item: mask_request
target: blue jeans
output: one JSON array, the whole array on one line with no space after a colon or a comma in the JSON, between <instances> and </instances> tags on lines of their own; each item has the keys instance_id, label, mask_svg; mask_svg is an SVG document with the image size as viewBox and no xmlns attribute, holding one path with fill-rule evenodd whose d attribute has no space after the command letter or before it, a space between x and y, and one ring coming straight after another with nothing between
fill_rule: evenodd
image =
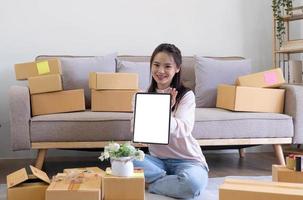
<instances>
[{"instance_id":1,"label":"blue jeans","mask_svg":"<svg viewBox=\"0 0 303 200\"><path fill-rule=\"evenodd\" d=\"M207 184L208 180L208 172L205 167L196 162L188 160L174 159L160 159L156 157L149 155L145 155L144 161L134 161L134 166L143 168L144 170L145 181L149 184L148 192L172 197L185 199L194 198L200 195L200 194L205 188Z\"/></svg>"}]
</instances>

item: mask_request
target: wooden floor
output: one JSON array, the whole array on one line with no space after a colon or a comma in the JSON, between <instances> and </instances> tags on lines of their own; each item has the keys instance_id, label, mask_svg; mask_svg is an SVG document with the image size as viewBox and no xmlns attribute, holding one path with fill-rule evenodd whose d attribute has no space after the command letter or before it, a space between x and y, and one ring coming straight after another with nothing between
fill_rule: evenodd
<instances>
[{"instance_id":1,"label":"wooden floor","mask_svg":"<svg viewBox=\"0 0 303 200\"><path fill-rule=\"evenodd\" d=\"M247 153L244 158L239 158L239 153L207 154L206 152L205 156L209 165L210 169L209 177L235 176L233 175L240 176L256 176L271 175L271 165L277 163L274 153ZM81 167L94 166L98 166L103 169L110 165L107 163L102 163L95 158L70 158L47 158L43 170L48 174L50 178L58 172L62 172L64 168ZM30 160L18 159L14 160L10 159L8 160L0 160L0 183L6 183L6 175L14 171L24 167L28 167L29 165L34 163L34 160Z\"/></svg>"}]
</instances>

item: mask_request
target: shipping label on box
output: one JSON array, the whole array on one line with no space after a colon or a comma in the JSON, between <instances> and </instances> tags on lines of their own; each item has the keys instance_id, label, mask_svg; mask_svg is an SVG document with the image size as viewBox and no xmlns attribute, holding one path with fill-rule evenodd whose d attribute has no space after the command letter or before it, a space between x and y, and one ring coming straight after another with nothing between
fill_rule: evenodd
<instances>
[{"instance_id":1,"label":"shipping label on box","mask_svg":"<svg viewBox=\"0 0 303 200\"><path fill-rule=\"evenodd\" d=\"M217 98L216 107L236 111L264 112L283 113L284 107L284 102L285 90L283 89L256 88L252 87L247 87L228 85L219 85L217 92Z\"/></svg>"},{"instance_id":2,"label":"shipping label on box","mask_svg":"<svg viewBox=\"0 0 303 200\"><path fill-rule=\"evenodd\" d=\"M299 172L294 170L288 169L287 167L280 165L272 165L272 180L278 182L282 182L299 183L303 183L303 172Z\"/></svg>"},{"instance_id":3,"label":"shipping label on box","mask_svg":"<svg viewBox=\"0 0 303 200\"><path fill-rule=\"evenodd\" d=\"M34 77L30 77L29 76L28 81L30 92L31 94L35 94L51 92L59 91L63 90L62 83L61 75L59 74L50 74L52 75L38 76Z\"/></svg>"},{"instance_id":4,"label":"shipping label on box","mask_svg":"<svg viewBox=\"0 0 303 200\"><path fill-rule=\"evenodd\" d=\"M81 173L65 173L57 174L53 179L50 185L47 189L46 194L46 200L56 200L60 199L69 200L81 200L85 199L90 200L100 200L102 195L101 188L102 179L101 175L94 173L89 173L83 172Z\"/></svg>"},{"instance_id":5,"label":"shipping label on box","mask_svg":"<svg viewBox=\"0 0 303 200\"><path fill-rule=\"evenodd\" d=\"M285 82L281 68L278 68L274 69L261 72L243 76L238 77L236 83L238 86L257 87L265 88L268 87L278 87L285 83Z\"/></svg>"},{"instance_id":6,"label":"shipping label on box","mask_svg":"<svg viewBox=\"0 0 303 200\"><path fill-rule=\"evenodd\" d=\"M91 93L91 110L94 111L116 112L132 112L133 110L132 105L132 101L133 97L137 91L138 90L93 90L92 88Z\"/></svg>"},{"instance_id":7,"label":"shipping label on box","mask_svg":"<svg viewBox=\"0 0 303 200\"><path fill-rule=\"evenodd\" d=\"M97 90L138 90L139 86L138 79L138 74L136 73L115 73L95 72L91 72L89 76L89 88Z\"/></svg>"},{"instance_id":8,"label":"shipping label on box","mask_svg":"<svg viewBox=\"0 0 303 200\"><path fill-rule=\"evenodd\" d=\"M129 177L123 177L113 176L111 175L109 170L106 170L107 174L103 177L102 189L103 193L103 200L115 200L119 199L130 200L143 200L145 197L145 186L144 171L141 169L137 169L139 170L135 170L133 176Z\"/></svg>"},{"instance_id":9,"label":"shipping label on box","mask_svg":"<svg viewBox=\"0 0 303 200\"><path fill-rule=\"evenodd\" d=\"M58 113L69 112L80 111L84 111L85 109L84 90L82 89L79 89L75 90L70 90L55 92L36 94L31 95L31 102L32 114L33 116L47 114Z\"/></svg>"},{"instance_id":10,"label":"shipping label on box","mask_svg":"<svg viewBox=\"0 0 303 200\"><path fill-rule=\"evenodd\" d=\"M219 199L222 200L261 200L259 199L266 200L296 200L303 199L303 184L293 183L268 182L252 180L243 180L229 179L225 179L224 183L219 187Z\"/></svg>"},{"instance_id":11,"label":"shipping label on box","mask_svg":"<svg viewBox=\"0 0 303 200\"><path fill-rule=\"evenodd\" d=\"M15 71L16 79L19 80L25 80L29 78L30 77L46 75L53 74L62 74L61 63L59 59L49 59L47 60L34 62L30 62L26 63L15 64Z\"/></svg>"},{"instance_id":12,"label":"shipping label on box","mask_svg":"<svg viewBox=\"0 0 303 200\"><path fill-rule=\"evenodd\" d=\"M49 178L46 173L32 166L30 166L31 172L33 174L28 174L25 168L19 170L8 175L7 178L7 199L10 200L45 200L45 194L46 190L49 185L50 181Z\"/></svg>"}]
</instances>

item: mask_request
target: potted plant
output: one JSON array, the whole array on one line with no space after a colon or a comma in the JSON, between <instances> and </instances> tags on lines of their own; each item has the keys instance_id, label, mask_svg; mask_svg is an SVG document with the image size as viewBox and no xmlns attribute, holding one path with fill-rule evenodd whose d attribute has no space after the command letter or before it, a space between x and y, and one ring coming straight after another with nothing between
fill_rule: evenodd
<instances>
[{"instance_id":1,"label":"potted plant","mask_svg":"<svg viewBox=\"0 0 303 200\"><path fill-rule=\"evenodd\" d=\"M98 158L102 161L103 161L110 158L112 175L119 176L131 176L133 173L133 168L134 170L133 164L133 160L135 159L143 161L145 153L141 150L137 149L128 142L124 144L121 145L117 143L112 142L108 145L104 147L104 152L102 152L100 157Z\"/></svg>"},{"instance_id":2,"label":"potted plant","mask_svg":"<svg viewBox=\"0 0 303 200\"><path fill-rule=\"evenodd\" d=\"M285 15L291 15L292 5L292 0L272 0L272 5L273 15L275 19L276 27L276 37L279 41L279 45L281 46L283 41L283 37L285 34L285 27L284 22L282 17Z\"/></svg>"}]
</instances>

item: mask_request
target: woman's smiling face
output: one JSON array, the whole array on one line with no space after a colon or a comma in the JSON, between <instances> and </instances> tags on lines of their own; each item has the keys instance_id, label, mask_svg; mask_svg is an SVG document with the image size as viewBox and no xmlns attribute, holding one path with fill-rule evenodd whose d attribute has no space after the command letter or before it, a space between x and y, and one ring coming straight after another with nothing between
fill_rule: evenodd
<instances>
[{"instance_id":1,"label":"woman's smiling face","mask_svg":"<svg viewBox=\"0 0 303 200\"><path fill-rule=\"evenodd\" d=\"M153 62L152 60L152 65L151 70L152 76L157 83L157 88L160 89L165 89L169 87L175 74L179 72L180 69L176 64L173 57L167 53L165 52L159 52L154 58Z\"/></svg>"}]
</instances>

